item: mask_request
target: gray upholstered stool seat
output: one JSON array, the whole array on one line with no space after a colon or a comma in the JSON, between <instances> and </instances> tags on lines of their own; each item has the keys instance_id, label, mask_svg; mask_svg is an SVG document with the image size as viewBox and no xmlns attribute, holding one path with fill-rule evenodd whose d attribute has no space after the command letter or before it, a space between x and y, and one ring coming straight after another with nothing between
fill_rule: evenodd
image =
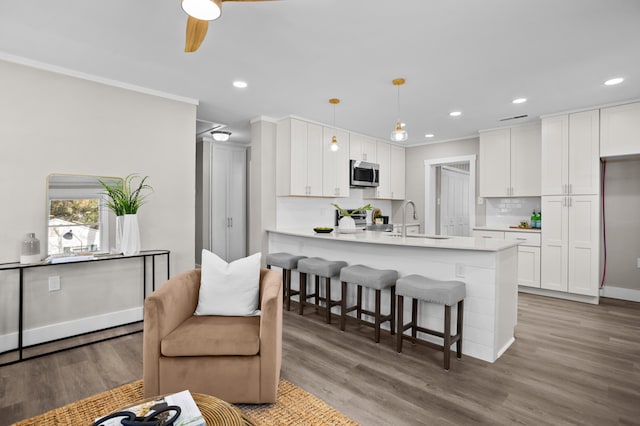
<instances>
[{"instance_id":1,"label":"gray upholstered stool seat","mask_svg":"<svg viewBox=\"0 0 640 426\"><path fill-rule=\"evenodd\" d=\"M453 306L456 303L464 299L466 295L465 283L457 281L441 281L435 280L419 275L411 275L400 278L397 282L396 294L423 301L437 304Z\"/></svg>"},{"instance_id":2,"label":"gray upholstered stool seat","mask_svg":"<svg viewBox=\"0 0 640 426\"><path fill-rule=\"evenodd\" d=\"M272 266L281 268L283 273L283 298L285 302L287 310L290 310L290 306L291 296L299 294L299 291L291 289L291 276L292 270L296 269L299 261L299 260L307 258L305 256L295 255L289 253L282 252L278 253L271 253L267 255L267 268L271 269Z\"/></svg>"},{"instance_id":3,"label":"gray upholstered stool seat","mask_svg":"<svg viewBox=\"0 0 640 426\"><path fill-rule=\"evenodd\" d=\"M339 277L341 269L347 266L347 263L343 261L331 261L315 257L298 260L298 270L300 273L300 297L299 314L302 315L306 305L312 305L318 308L322 307L319 303L325 302L324 306L326 317L326 323L331 324L331 307L340 305L341 301L336 301L331 299L331 277ZM315 293L311 294L307 294L307 275L315 275ZM320 297L320 278L324 278L325 282L325 297ZM308 302L308 298L314 298L315 303Z\"/></svg>"},{"instance_id":4,"label":"gray upholstered stool seat","mask_svg":"<svg viewBox=\"0 0 640 426\"><path fill-rule=\"evenodd\" d=\"M292 270L297 268L298 262L300 260L306 258L306 256L295 255L287 253L281 252L279 253L272 253L268 254L267 259L267 265L279 267L285 269Z\"/></svg>"},{"instance_id":5,"label":"gray upholstered stool seat","mask_svg":"<svg viewBox=\"0 0 640 426\"><path fill-rule=\"evenodd\" d=\"M415 343L420 343L435 348L444 352L444 369L449 371L450 363L450 348L453 343L457 343L456 349L457 359L462 357L462 340L464 299L466 295L466 288L465 283L458 281L443 281L431 279L420 275L410 275L397 280L398 315L397 328L397 352L401 352L403 339L409 340ZM417 315L419 301L444 305L444 332L433 330L418 326ZM404 324L403 320L404 308L404 297L412 297L411 322ZM443 345L417 339L417 331L443 338ZM450 332L451 324L451 306L457 304L456 336L451 336ZM406 329L411 329L411 336L403 334Z\"/></svg>"},{"instance_id":6,"label":"gray upholstered stool seat","mask_svg":"<svg viewBox=\"0 0 640 426\"><path fill-rule=\"evenodd\" d=\"M362 265L353 265L341 269L340 278L342 285L341 324L341 330L345 330L346 325L347 313L355 310L357 319L360 324L368 325L374 327L374 339L377 344L380 339L380 324L389 320L391 334L395 334L395 288L398 275L397 271L393 270L381 270ZM375 290L375 306L374 311L362 309L362 287L370 288ZM381 290L389 288L391 292L389 314L385 316L381 315ZM357 298L356 305L347 308L347 287L349 283L357 284ZM374 322L362 321L362 315L363 313L374 317Z\"/></svg>"}]
</instances>

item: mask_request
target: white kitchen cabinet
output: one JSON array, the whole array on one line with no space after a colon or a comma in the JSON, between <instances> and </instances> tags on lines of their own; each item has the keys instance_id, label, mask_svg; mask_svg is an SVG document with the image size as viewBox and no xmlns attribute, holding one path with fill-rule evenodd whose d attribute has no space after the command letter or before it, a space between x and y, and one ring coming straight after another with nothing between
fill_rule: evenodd
<instances>
[{"instance_id":1,"label":"white kitchen cabinet","mask_svg":"<svg viewBox=\"0 0 640 426\"><path fill-rule=\"evenodd\" d=\"M375 188L366 189L364 194L365 198L380 199L404 200L405 192L405 149L401 147L381 141L377 141L376 148L376 158L379 165L379 186Z\"/></svg>"},{"instance_id":2,"label":"white kitchen cabinet","mask_svg":"<svg viewBox=\"0 0 640 426\"><path fill-rule=\"evenodd\" d=\"M541 288L545 289L591 296L598 296L599 270L599 208L597 195L579 195L575 196L542 196L542 210L545 215L542 231L541 274Z\"/></svg>"},{"instance_id":3,"label":"white kitchen cabinet","mask_svg":"<svg viewBox=\"0 0 640 426\"><path fill-rule=\"evenodd\" d=\"M601 127L600 156L605 157L611 157L640 154L640 102L600 109Z\"/></svg>"},{"instance_id":4,"label":"white kitchen cabinet","mask_svg":"<svg viewBox=\"0 0 640 426\"><path fill-rule=\"evenodd\" d=\"M319 125L292 118L287 118L277 123L276 151L276 188L278 196L323 196L323 128Z\"/></svg>"},{"instance_id":5,"label":"white kitchen cabinet","mask_svg":"<svg viewBox=\"0 0 640 426\"><path fill-rule=\"evenodd\" d=\"M540 150L541 132L539 123L519 127L499 129L480 133L480 197L540 196Z\"/></svg>"},{"instance_id":6,"label":"white kitchen cabinet","mask_svg":"<svg viewBox=\"0 0 640 426\"><path fill-rule=\"evenodd\" d=\"M212 251L223 259L229 262L246 256L246 148L237 146L209 141L205 139L197 144L196 151L197 161L197 176L196 189L197 195L196 234L200 237L196 238L197 258L198 263L202 248Z\"/></svg>"},{"instance_id":7,"label":"white kitchen cabinet","mask_svg":"<svg viewBox=\"0 0 640 426\"><path fill-rule=\"evenodd\" d=\"M323 127L323 170L322 174L323 188L322 195L326 197L347 197L350 195L349 174L349 132L343 130ZM334 134L337 138L339 148L338 151L331 151L330 146Z\"/></svg>"},{"instance_id":8,"label":"white kitchen cabinet","mask_svg":"<svg viewBox=\"0 0 640 426\"><path fill-rule=\"evenodd\" d=\"M520 242L518 249L518 285L529 287L540 288L541 284L541 280L540 276L541 272L541 235L538 233L512 232L507 231L505 234L505 239L510 240L514 240Z\"/></svg>"},{"instance_id":9,"label":"white kitchen cabinet","mask_svg":"<svg viewBox=\"0 0 640 426\"><path fill-rule=\"evenodd\" d=\"M599 110L594 110L542 119L542 174L541 178L542 186L542 195L582 195L599 194L600 165L599 160Z\"/></svg>"},{"instance_id":10,"label":"white kitchen cabinet","mask_svg":"<svg viewBox=\"0 0 640 426\"><path fill-rule=\"evenodd\" d=\"M350 144L349 148L350 154L350 159L365 161L373 163L377 162L376 152L377 148L377 144L375 139L354 133L351 133L350 138Z\"/></svg>"},{"instance_id":11,"label":"white kitchen cabinet","mask_svg":"<svg viewBox=\"0 0 640 426\"><path fill-rule=\"evenodd\" d=\"M394 145L390 145L390 157L391 159L390 163L391 167L390 171L391 183L391 199L396 200L405 200L405 190L406 186L405 177L406 176L405 169L406 158L405 155L405 149L406 148Z\"/></svg>"},{"instance_id":12,"label":"white kitchen cabinet","mask_svg":"<svg viewBox=\"0 0 640 426\"><path fill-rule=\"evenodd\" d=\"M541 284L541 238L540 233L534 232L504 231L482 230L473 230L473 236L477 238L494 238L512 240L520 242L518 249L518 285L529 287L540 288Z\"/></svg>"},{"instance_id":13,"label":"white kitchen cabinet","mask_svg":"<svg viewBox=\"0 0 640 426\"><path fill-rule=\"evenodd\" d=\"M373 198L386 199L391 198L391 155L390 144L380 141L376 141L376 161L379 165L379 186L373 189L374 193Z\"/></svg>"}]
</instances>

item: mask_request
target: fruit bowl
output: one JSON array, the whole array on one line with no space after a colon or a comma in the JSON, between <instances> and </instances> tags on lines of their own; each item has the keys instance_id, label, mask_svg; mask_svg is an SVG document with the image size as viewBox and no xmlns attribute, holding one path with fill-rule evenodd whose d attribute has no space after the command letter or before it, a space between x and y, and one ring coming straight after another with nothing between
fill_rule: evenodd
<instances>
[{"instance_id":1,"label":"fruit bowl","mask_svg":"<svg viewBox=\"0 0 640 426\"><path fill-rule=\"evenodd\" d=\"M331 233L333 230L333 228L331 227L316 227L312 229L317 233Z\"/></svg>"}]
</instances>

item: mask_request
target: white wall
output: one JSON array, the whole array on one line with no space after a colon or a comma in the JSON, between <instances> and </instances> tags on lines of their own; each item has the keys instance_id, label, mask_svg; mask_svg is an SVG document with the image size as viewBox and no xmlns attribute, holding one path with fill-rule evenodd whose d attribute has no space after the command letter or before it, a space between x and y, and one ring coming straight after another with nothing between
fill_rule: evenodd
<instances>
[{"instance_id":1,"label":"white wall","mask_svg":"<svg viewBox=\"0 0 640 426\"><path fill-rule=\"evenodd\" d=\"M613 287L640 290L640 270L637 266L637 260L640 256L640 222L639 218L640 206L640 159L635 161L607 162L604 187L607 260L605 288Z\"/></svg>"},{"instance_id":2,"label":"white wall","mask_svg":"<svg viewBox=\"0 0 640 426\"><path fill-rule=\"evenodd\" d=\"M0 60L0 255L0 263L19 261L20 244L27 232L35 232L44 250L46 176L52 173L125 176L131 173L147 174L154 191L139 212L142 249L171 249L171 268L173 273L194 267L195 187L195 130L196 104L151 95ZM87 313L97 313L141 304L140 289L141 263L133 261L107 262L96 268L93 264L34 269L25 274L29 297L26 302L30 307L25 318L27 328L52 321L68 321ZM17 322L17 273L0 273L0 335ZM62 289L59 293L46 291L47 275L61 275ZM76 285L97 286L98 291L81 291L74 297L73 289ZM105 288L113 297L104 296ZM81 313L72 306L82 306ZM104 304L113 299L110 307ZM62 298L67 301L57 305Z\"/></svg>"},{"instance_id":3,"label":"white wall","mask_svg":"<svg viewBox=\"0 0 640 426\"><path fill-rule=\"evenodd\" d=\"M425 229L425 214L424 210L425 202L425 172L424 161L435 159L471 155L479 155L479 138L471 138L467 139L412 147L406 147L406 199L411 199L416 205L420 223L421 229ZM401 223L401 202L393 202L393 209L394 213L393 218L393 223ZM476 225L484 224L484 205L476 205ZM476 159L476 194L478 194L479 188L479 170L481 166Z\"/></svg>"}]
</instances>

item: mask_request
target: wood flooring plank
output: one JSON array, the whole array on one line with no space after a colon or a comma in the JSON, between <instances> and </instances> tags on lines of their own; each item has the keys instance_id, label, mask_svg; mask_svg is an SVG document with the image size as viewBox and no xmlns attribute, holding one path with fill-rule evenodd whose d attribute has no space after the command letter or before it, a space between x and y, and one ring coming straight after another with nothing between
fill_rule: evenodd
<instances>
[{"instance_id":1,"label":"wood flooring plank","mask_svg":"<svg viewBox=\"0 0 640 426\"><path fill-rule=\"evenodd\" d=\"M284 314L282 376L364 425L535 425L640 425L640 304L603 298L600 305L592 305L520 293L516 342L495 364L468 357L452 358L450 372L442 370L442 353L423 346L405 343L401 354L395 352L395 337L383 330L380 344L373 343L373 330L349 320L345 333L340 331L337 320L327 326L323 316L310 309L301 317L295 308ZM140 378L142 374L142 334L136 334L0 368L0 426L19 420Z\"/></svg>"}]
</instances>

